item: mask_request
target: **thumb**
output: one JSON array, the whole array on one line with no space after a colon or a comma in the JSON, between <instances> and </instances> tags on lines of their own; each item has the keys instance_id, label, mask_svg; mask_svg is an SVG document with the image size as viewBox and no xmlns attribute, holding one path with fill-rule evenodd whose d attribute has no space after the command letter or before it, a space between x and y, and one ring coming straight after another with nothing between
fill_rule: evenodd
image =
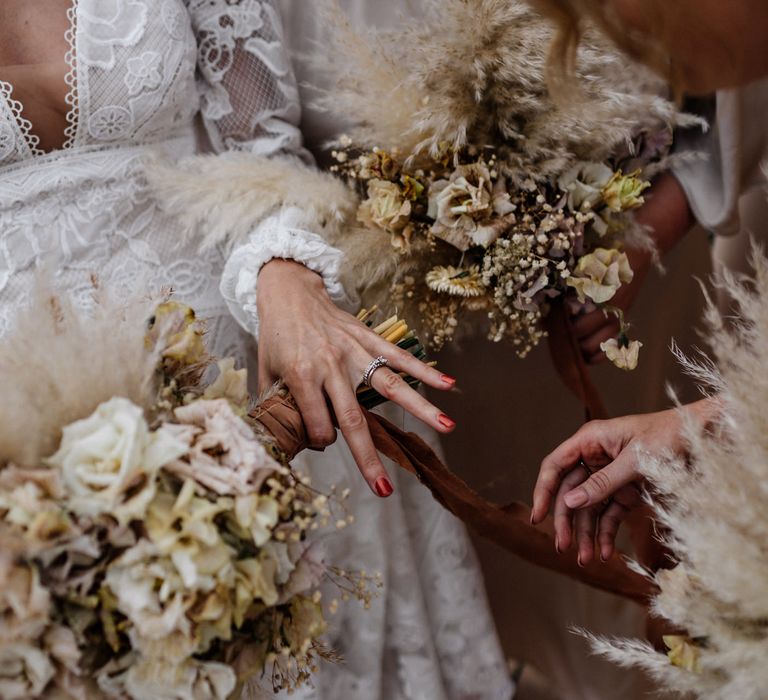
<instances>
[{"instance_id":1,"label":"thumb","mask_svg":"<svg viewBox=\"0 0 768 700\"><path fill-rule=\"evenodd\" d=\"M564 495L565 504L572 509L580 509L600 503L608 499L622 487L638 479L637 460L631 448L625 448L613 462L592 474L583 484Z\"/></svg>"}]
</instances>

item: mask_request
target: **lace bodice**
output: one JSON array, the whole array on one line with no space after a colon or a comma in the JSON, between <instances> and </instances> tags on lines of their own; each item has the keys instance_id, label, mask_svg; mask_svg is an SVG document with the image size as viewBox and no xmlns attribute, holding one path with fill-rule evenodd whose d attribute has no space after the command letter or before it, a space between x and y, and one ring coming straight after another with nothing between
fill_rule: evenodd
<instances>
[{"instance_id":1,"label":"lace bodice","mask_svg":"<svg viewBox=\"0 0 768 700\"><path fill-rule=\"evenodd\" d=\"M86 304L91 275L108 276L115 283L173 285L179 294L216 320L228 315L218 288L224 269L224 248L200 254L190 240L182 242L182 231L156 204L143 174L146 157L160 153L174 160L197 152L194 124L200 118L210 146L215 152L244 151L264 156L309 159L301 144L299 99L288 55L282 42L279 12L272 0L75 0L68 13L67 125L63 149L45 154L9 83L0 82L0 294L3 301L23 302L32 268L46 260L68 287L81 289ZM239 320L251 330L253 313L244 311L237 299L228 300ZM284 235L294 258L304 262L295 229ZM0 303L0 334L7 323L12 304ZM230 278L259 272L230 266ZM307 257L317 250L315 238L305 253ZM280 241L276 242L274 256L281 256Z\"/></svg>"},{"instance_id":2,"label":"lace bodice","mask_svg":"<svg viewBox=\"0 0 768 700\"><path fill-rule=\"evenodd\" d=\"M67 122L63 151L109 149L120 145L158 142L188 128L199 110L215 150L236 149L270 155L278 152L301 153L301 138L298 129L299 103L289 61L280 39L278 10L267 0L214 1L206 0L76 0L68 13L67 39L70 49L65 58L68 67ZM6 167L42 155L33 127L22 115L23 106L13 98L13 86L0 81L0 166Z\"/></svg>"}]
</instances>

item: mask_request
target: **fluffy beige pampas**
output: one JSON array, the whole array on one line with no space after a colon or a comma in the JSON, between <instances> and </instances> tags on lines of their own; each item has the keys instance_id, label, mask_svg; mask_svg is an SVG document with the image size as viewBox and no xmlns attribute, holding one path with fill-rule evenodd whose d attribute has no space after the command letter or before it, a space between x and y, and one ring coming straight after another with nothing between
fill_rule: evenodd
<instances>
[{"instance_id":1,"label":"fluffy beige pampas","mask_svg":"<svg viewBox=\"0 0 768 700\"><path fill-rule=\"evenodd\" d=\"M146 347L145 336L153 305L150 299L121 300L94 286L92 311L87 312L77 307L70 297L57 291L42 275L34 289L30 306L19 309L15 323L0 344L0 468L11 461L20 466L38 466L41 459L55 452L64 426L91 414L99 404L115 396L124 396L139 405L146 405L156 397L152 396L154 373L159 358Z\"/></svg>"},{"instance_id":2,"label":"fluffy beige pampas","mask_svg":"<svg viewBox=\"0 0 768 700\"><path fill-rule=\"evenodd\" d=\"M689 426L690 462L643 458L643 470L658 495L652 500L659 522L670 531L669 544L680 564L673 570L655 576L661 592L654 602L655 612L689 634L689 669L672 666L667 658L641 642L593 639L596 649L621 665L644 667L666 688L710 700L763 700L768 690L768 364L768 260L757 250L754 255L754 279L726 278L723 283L733 298L736 318L723 320L711 303L706 317L713 361L685 362L709 391L717 392L723 405L720 418L706 430Z\"/></svg>"}]
</instances>

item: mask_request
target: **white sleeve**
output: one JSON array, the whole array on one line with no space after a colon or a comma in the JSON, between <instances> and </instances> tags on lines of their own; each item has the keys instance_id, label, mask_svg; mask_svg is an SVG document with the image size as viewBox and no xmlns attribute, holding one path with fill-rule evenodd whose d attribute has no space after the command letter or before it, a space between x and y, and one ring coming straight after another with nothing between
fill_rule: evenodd
<instances>
[{"instance_id":1,"label":"white sleeve","mask_svg":"<svg viewBox=\"0 0 768 700\"><path fill-rule=\"evenodd\" d=\"M203 120L213 149L218 153L235 152L308 164L312 159L301 143L299 94L288 53L283 40L282 26L276 0L188 0L188 9L198 46L198 80ZM225 268L221 290L235 318L248 330L255 333L259 327L256 312L256 284L260 268L273 258L292 259L322 274L331 298L340 303L349 302L339 281L342 253L329 245L313 231L321 227L310 215L292 207L276 210L254 228L247 240L233 250Z\"/></svg>"},{"instance_id":2,"label":"white sleeve","mask_svg":"<svg viewBox=\"0 0 768 700\"><path fill-rule=\"evenodd\" d=\"M698 222L706 229L718 235L732 235L740 232L739 205L741 197L754 187L763 187L765 182L761 166L768 156L768 80L761 80L742 88L720 91L712 102L701 101L703 115L711 124L710 130L704 134L699 130L678 134L676 150L689 151L692 157L679 160L672 170L685 192L692 211Z\"/></svg>"},{"instance_id":3,"label":"white sleeve","mask_svg":"<svg viewBox=\"0 0 768 700\"><path fill-rule=\"evenodd\" d=\"M306 214L297 208L286 207L261 223L251 236L250 240L233 251L226 264L221 283L221 291L232 313L241 326L253 335L258 337L259 324L256 291L258 273L265 264L275 258L291 259L302 263L308 268L321 275L331 299L340 307L352 312L356 301L348 296L339 280L343 258L342 252L332 247L320 236L305 229Z\"/></svg>"}]
</instances>

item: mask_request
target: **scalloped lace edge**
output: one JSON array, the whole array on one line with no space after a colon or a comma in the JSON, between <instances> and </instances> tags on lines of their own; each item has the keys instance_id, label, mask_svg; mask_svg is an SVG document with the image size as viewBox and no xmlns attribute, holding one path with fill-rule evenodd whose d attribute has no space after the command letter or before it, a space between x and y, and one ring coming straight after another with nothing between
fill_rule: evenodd
<instances>
[{"instance_id":1,"label":"scalloped lace edge","mask_svg":"<svg viewBox=\"0 0 768 700\"><path fill-rule=\"evenodd\" d=\"M45 153L39 146L39 137L32 132L32 123L23 116L23 106L21 102L13 97L14 88L12 84L5 81L0 80L0 93L4 98L10 112L18 127L21 132L24 142L30 153L34 156L44 155Z\"/></svg>"},{"instance_id":2,"label":"scalloped lace edge","mask_svg":"<svg viewBox=\"0 0 768 700\"><path fill-rule=\"evenodd\" d=\"M64 131L65 139L61 148L66 149L74 147L79 119L79 101L76 46L77 34L77 11L79 0L72 0L72 5L67 9L68 28L65 34L65 39L69 47L64 59L69 69L65 76L65 81L68 87L65 101L69 108L66 115L67 126Z\"/></svg>"}]
</instances>

